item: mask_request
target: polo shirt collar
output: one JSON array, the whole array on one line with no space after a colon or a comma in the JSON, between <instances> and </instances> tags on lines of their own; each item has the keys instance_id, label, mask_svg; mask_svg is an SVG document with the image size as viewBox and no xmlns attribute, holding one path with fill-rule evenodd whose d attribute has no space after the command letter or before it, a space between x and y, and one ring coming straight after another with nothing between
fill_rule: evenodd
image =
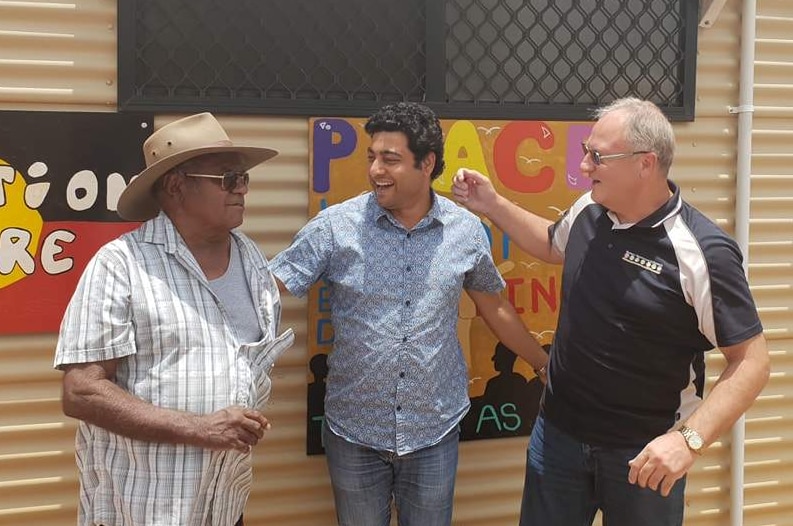
<instances>
[{"instance_id":1,"label":"polo shirt collar","mask_svg":"<svg viewBox=\"0 0 793 526\"><path fill-rule=\"evenodd\" d=\"M667 180L669 188L673 194L662 206L648 216L636 223L621 223L613 212L607 210L607 214L613 223L613 228L618 229L626 229L635 227L642 228L657 228L665 221L671 217L676 215L680 212L682 205L682 201L679 187L670 180Z\"/></svg>"}]
</instances>

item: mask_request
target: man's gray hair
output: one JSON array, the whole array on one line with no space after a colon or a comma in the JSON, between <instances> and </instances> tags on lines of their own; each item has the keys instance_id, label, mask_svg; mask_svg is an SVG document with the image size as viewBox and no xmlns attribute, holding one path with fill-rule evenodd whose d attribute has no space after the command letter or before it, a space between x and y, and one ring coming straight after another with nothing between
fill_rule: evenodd
<instances>
[{"instance_id":1,"label":"man's gray hair","mask_svg":"<svg viewBox=\"0 0 793 526\"><path fill-rule=\"evenodd\" d=\"M608 114L618 111L625 115L625 139L635 152L645 150L655 152L658 157L659 169L667 176L673 161L675 149L675 140L674 133L671 123L658 106L649 101L629 97L615 100L611 103L594 111L594 118L599 119Z\"/></svg>"}]
</instances>

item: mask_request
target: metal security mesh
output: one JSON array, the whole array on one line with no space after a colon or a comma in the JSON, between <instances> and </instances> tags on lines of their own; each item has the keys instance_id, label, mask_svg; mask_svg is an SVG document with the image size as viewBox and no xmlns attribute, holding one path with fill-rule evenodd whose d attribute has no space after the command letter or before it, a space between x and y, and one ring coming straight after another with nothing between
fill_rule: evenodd
<instances>
[{"instance_id":1,"label":"metal security mesh","mask_svg":"<svg viewBox=\"0 0 793 526\"><path fill-rule=\"evenodd\" d=\"M449 29L447 44L447 88L450 101L567 104L595 104L604 99L615 99L629 93L669 104L680 103L683 95L682 79L670 74L682 64L684 56L680 45L684 26L679 8L667 2L632 1L590 2L555 0L525 2L521 0L455 0L447 3L447 22Z\"/></svg>"},{"instance_id":2,"label":"metal security mesh","mask_svg":"<svg viewBox=\"0 0 793 526\"><path fill-rule=\"evenodd\" d=\"M421 98L423 81L423 0L401 0L398 8L390 4L359 0L338 3L313 0L266 1L242 0L223 2L205 0L175 1L139 0L134 2L136 9L136 66L135 95L143 98L250 102L271 99L318 100L373 100L379 97L398 99L405 97Z\"/></svg>"},{"instance_id":3,"label":"metal security mesh","mask_svg":"<svg viewBox=\"0 0 793 526\"><path fill-rule=\"evenodd\" d=\"M323 1L319 0L119 0L119 102L122 109L172 110L193 107L221 111L283 114L366 115L385 102L399 100L426 101L445 117L509 118L587 118L590 108L628 94L653 100L673 118L693 118L697 3L684 0L604 0L588 2L569 0L401 0L397 2L370 0Z\"/></svg>"}]
</instances>

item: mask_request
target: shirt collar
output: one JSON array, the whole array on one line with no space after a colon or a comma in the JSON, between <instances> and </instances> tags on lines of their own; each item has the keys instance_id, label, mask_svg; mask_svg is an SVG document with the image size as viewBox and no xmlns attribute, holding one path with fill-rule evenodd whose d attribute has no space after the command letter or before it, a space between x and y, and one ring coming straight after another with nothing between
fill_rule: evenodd
<instances>
[{"instance_id":1,"label":"shirt collar","mask_svg":"<svg viewBox=\"0 0 793 526\"><path fill-rule=\"evenodd\" d=\"M181 243L183 244L181 237L171 219L161 210L157 216L145 222L141 227L143 240L150 243L164 245L166 253L175 253Z\"/></svg>"},{"instance_id":2,"label":"shirt collar","mask_svg":"<svg viewBox=\"0 0 793 526\"><path fill-rule=\"evenodd\" d=\"M370 216L376 224L381 224L385 219L398 228L404 229L404 226L399 223L391 212L381 207L378 203L374 192L370 192L368 202L368 207ZM431 195L431 206L426 216L421 219L416 225L413 230L427 226L436 222L444 224L445 215L440 202L434 190L430 189Z\"/></svg>"},{"instance_id":3,"label":"shirt collar","mask_svg":"<svg viewBox=\"0 0 793 526\"><path fill-rule=\"evenodd\" d=\"M143 240L151 243L164 245L166 253L176 253L180 246L187 248L186 244L176 228L172 221L165 212L161 211L157 216L145 222L141 227ZM230 234L234 240L240 241L240 237L236 229L231 229Z\"/></svg>"},{"instance_id":4,"label":"shirt collar","mask_svg":"<svg viewBox=\"0 0 793 526\"><path fill-rule=\"evenodd\" d=\"M673 195L660 207L648 216L636 223L621 223L615 214L611 211L607 210L608 217L612 220L615 229L625 229L634 227L643 228L657 228L666 220L680 212L682 205L682 201L679 187L670 180L667 180L669 188Z\"/></svg>"}]
</instances>

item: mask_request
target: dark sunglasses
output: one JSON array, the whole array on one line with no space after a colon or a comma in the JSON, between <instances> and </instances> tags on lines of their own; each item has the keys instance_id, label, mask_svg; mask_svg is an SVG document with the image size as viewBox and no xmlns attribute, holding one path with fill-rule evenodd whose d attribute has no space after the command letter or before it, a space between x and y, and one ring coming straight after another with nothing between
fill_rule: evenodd
<instances>
[{"instance_id":1,"label":"dark sunglasses","mask_svg":"<svg viewBox=\"0 0 793 526\"><path fill-rule=\"evenodd\" d=\"M247 186L249 182L249 173L237 171L226 171L219 175L202 174L192 173L184 173L185 176L192 177L220 179L221 189L229 192L237 190L242 186Z\"/></svg>"},{"instance_id":2,"label":"dark sunglasses","mask_svg":"<svg viewBox=\"0 0 793 526\"><path fill-rule=\"evenodd\" d=\"M596 166L600 166L603 160L624 158L640 154L652 153L650 151L637 151L622 153L606 154L602 154L598 151L594 149L590 149L586 143L582 141L581 145L585 157L588 153L591 157L593 162Z\"/></svg>"}]
</instances>

